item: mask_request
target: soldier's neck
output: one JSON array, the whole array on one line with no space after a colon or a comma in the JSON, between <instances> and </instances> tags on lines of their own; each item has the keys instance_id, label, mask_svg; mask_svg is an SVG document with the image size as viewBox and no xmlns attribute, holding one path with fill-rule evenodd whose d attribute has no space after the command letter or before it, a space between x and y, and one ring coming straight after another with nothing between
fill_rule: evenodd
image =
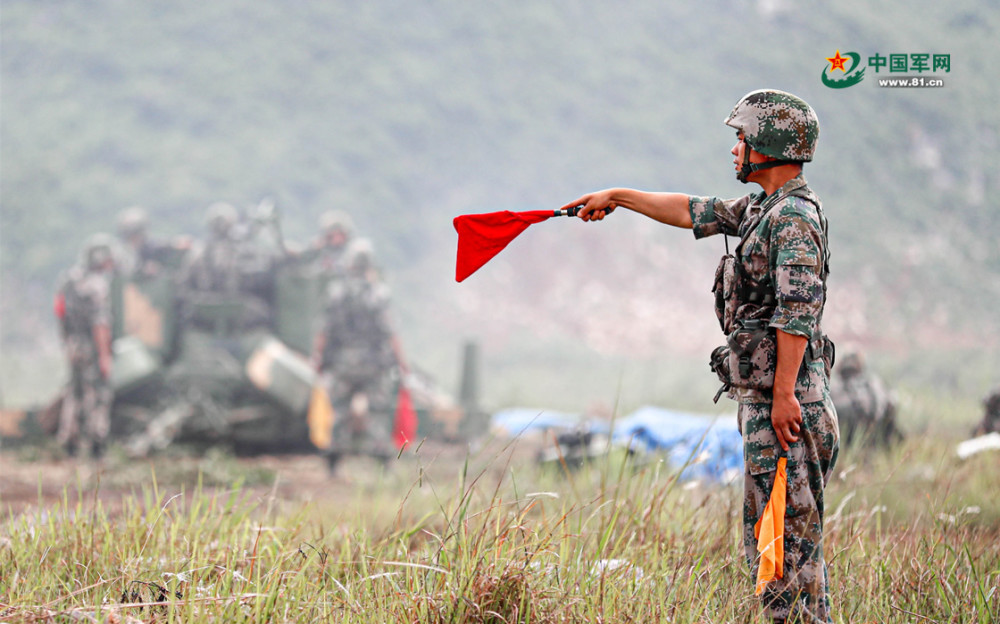
<instances>
[{"instance_id":1,"label":"soldier's neck","mask_svg":"<svg viewBox=\"0 0 1000 624\"><path fill-rule=\"evenodd\" d=\"M802 165L797 163L790 163L767 169L765 169L755 172L751 181L760 185L768 197L782 187L790 180L802 173Z\"/></svg>"}]
</instances>

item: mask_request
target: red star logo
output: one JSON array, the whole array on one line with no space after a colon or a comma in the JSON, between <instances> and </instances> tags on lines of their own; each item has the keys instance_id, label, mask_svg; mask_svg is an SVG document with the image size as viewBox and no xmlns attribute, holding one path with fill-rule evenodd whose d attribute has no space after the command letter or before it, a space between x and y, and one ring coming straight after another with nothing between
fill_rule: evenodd
<instances>
[{"instance_id":1,"label":"red star logo","mask_svg":"<svg viewBox=\"0 0 1000 624\"><path fill-rule=\"evenodd\" d=\"M849 60L849 57L841 57L838 49L834 57L829 57L825 59L830 62L831 66L829 71L839 69L846 74L845 62Z\"/></svg>"}]
</instances>

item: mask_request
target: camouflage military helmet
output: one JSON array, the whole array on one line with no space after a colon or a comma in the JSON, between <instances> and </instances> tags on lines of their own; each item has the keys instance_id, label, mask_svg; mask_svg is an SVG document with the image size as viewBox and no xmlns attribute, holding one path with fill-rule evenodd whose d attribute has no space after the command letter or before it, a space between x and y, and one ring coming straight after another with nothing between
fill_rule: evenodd
<instances>
[{"instance_id":1,"label":"camouflage military helmet","mask_svg":"<svg viewBox=\"0 0 1000 624\"><path fill-rule=\"evenodd\" d=\"M84 245L82 256L83 263L88 270L98 270L104 268L109 262L113 262L114 254L113 250L114 244L114 239L109 235L105 233L99 233L91 236Z\"/></svg>"},{"instance_id":2,"label":"camouflage military helmet","mask_svg":"<svg viewBox=\"0 0 1000 624\"><path fill-rule=\"evenodd\" d=\"M839 358L836 365L841 374L848 377L860 374L865 368L866 364L864 354L860 351L852 351L847 352Z\"/></svg>"},{"instance_id":3,"label":"camouflage military helmet","mask_svg":"<svg viewBox=\"0 0 1000 624\"><path fill-rule=\"evenodd\" d=\"M757 152L780 161L795 162L809 162L813 159L819 135L819 122L813 109L799 97L779 90L765 89L748 93L738 102L724 123L744 133L745 142Z\"/></svg>"},{"instance_id":4,"label":"camouflage military helmet","mask_svg":"<svg viewBox=\"0 0 1000 624\"><path fill-rule=\"evenodd\" d=\"M132 206L119 213L117 221L117 227L119 235L123 238L128 238L145 232L148 225L148 215L145 209L139 206Z\"/></svg>"},{"instance_id":5,"label":"camouflage military helmet","mask_svg":"<svg viewBox=\"0 0 1000 624\"><path fill-rule=\"evenodd\" d=\"M347 266L354 271L360 273L374 267L375 261L375 257L374 248L370 240L362 238L352 242L347 252Z\"/></svg>"},{"instance_id":6,"label":"camouflage military helmet","mask_svg":"<svg viewBox=\"0 0 1000 624\"><path fill-rule=\"evenodd\" d=\"M339 210L330 210L323 212L319 219L319 225L321 230L325 235L338 230L347 237L351 236L353 232L353 224L352 220L348 214Z\"/></svg>"},{"instance_id":7,"label":"camouflage military helmet","mask_svg":"<svg viewBox=\"0 0 1000 624\"><path fill-rule=\"evenodd\" d=\"M216 202L209 206L206 217L206 222L208 227L211 232L217 235L224 235L238 222L238 210L232 205L225 202Z\"/></svg>"}]
</instances>

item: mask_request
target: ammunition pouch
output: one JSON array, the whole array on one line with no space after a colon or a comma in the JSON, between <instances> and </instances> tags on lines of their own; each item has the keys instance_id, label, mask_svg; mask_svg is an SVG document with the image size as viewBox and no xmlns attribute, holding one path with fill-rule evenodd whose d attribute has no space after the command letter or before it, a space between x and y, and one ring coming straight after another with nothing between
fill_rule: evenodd
<instances>
[{"instance_id":1,"label":"ammunition pouch","mask_svg":"<svg viewBox=\"0 0 1000 624\"><path fill-rule=\"evenodd\" d=\"M736 258L728 253L721 258L716 270L712 291L714 295L716 313L723 333L727 335L731 332L738 306L738 300L736 296L737 273L736 264Z\"/></svg>"},{"instance_id":2,"label":"ammunition pouch","mask_svg":"<svg viewBox=\"0 0 1000 624\"><path fill-rule=\"evenodd\" d=\"M729 336L736 328L736 315L740 305L749 304L762 308L772 308L777 304L773 287L768 283L757 283L748 278L741 269L738 261L734 255L728 254L721 258L716 269L712 291L714 295L716 313L723 333Z\"/></svg>"},{"instance_id":3,"label":"ammunition pouch","mask_svg":"<svg viewBox=\"0 0 1000 624\"><path fill-rule=\"evenodd\" d=\"M727 338L728 360L732 386L761 390L767 390L773 387L777 358L776 331L768 326L767 321L761 320L741 320Z\"/></svg>"},{"instance_id":4,"label":"ammunition pouch","mask_svg":"<svg viewBox=\"0 0 1000 624\"><path fill-rule=\"evenodd\" d=\"M823 360L825 372L829 379L836 359L836 349L835 344L829 337L824 335L817 340L810 341L807 352L807 355L813 360L821 358Z\"/></svg>"},{"instance_id":5,"label":"ammunition pouch","mask_svg":"<svg viewBox=\"0 0 1000 624\"><path fill-rule=\"evenodd\" d=\"M729 365L729 353L728 346L723 345L718 347L712 351L710 358L710 370L716 374L722 385L714 397L713 401L717 403L722 394L727 391L732 387L730 370Z\"/></svg>"},{"instance_id":6,"label":"ammunition pouch","mask_svg":"<svg viewBox=\"0 0 1000 624\"><path fill-rule=\"evenodd\" d=\"M714 349L710 357L710 368L723 384L713 400L717 402L722 393L734 387L761 390L773 389L777 358L776 330L769 327L766 320L739 320L736 329L727 338L727 343ZM803 369L809 362L822 359L828 378L835 362L835 345L829 337L823 335L809 341L802 363Z\"/></svg>"}]
</instances>

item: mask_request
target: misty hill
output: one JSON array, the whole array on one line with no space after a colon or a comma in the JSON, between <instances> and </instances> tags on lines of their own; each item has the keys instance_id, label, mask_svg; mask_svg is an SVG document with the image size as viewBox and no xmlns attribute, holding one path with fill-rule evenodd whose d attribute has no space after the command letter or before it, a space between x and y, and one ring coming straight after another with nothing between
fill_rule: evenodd
<instances>
[{"instance_id":1,"label":"misty hill","mask_svg":"<svg viewBox=\"0 0 1000 624\"><path fill-rule=\"evenodd\" d=\"M580 378L594 373L605 400L629 383L637 396L667 399L690 388L713 385L703 361L721 338L710 309L711 275L723 241L700 242L630 214L619 214L599 225L566 220L534 226L484 269L459 286L453 282L455 237L450 220L459 213L558 206L589 190L613 184L735 197L749 190L734 179L730 154L734 134L720 122L742 94L765 85L798 93L815 107L822 123L819 153L805 173L826 204L834 256L827 329L840 343L864 345L896 379L978 393L1000 378L1000 270L997 167L1000 87L995 80L1000 9L990 2L888 2L876 9L854 0L821 9L783 0L709 0L695 5L640 2L469 3L465 2L134 2L43 3L9 0L3 6L0 113L0 249L3 359L59 354L48 308L53 284L90 232L112 229L117 211L135 203L149 208L155 235L201 234L205 207L219 199L245 206L271 196L283 211L288 238L304 241L313 235L318 214L331 207L347 209L374 243L395 291L397 323L409 352L445 379L455 374L459 340L473 336L484 343L489 392L495 401L579 401ZM879 89L873 71L857 87L830 90L819 78L836 50L873 54L948 53L952 64L941 89Z\"/></svg>"}]
</instances>

